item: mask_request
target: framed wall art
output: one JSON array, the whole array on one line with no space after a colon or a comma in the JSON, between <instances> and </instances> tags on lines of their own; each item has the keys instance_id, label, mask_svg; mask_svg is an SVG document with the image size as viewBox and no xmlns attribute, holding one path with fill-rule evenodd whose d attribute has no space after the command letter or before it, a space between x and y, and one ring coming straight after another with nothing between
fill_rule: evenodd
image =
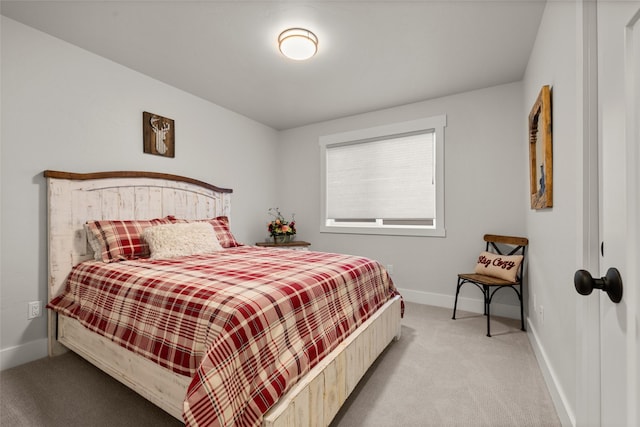
<instances>
[{"instance_id":1,"label":"framed wall art","mask_svg":"<svg viewBox=\"0 0 640 427\"><path fill-rule=\"evenodd\" d=\"M174 120L148 112L143 112L143 133L144 153L153 154L171 158L175 157L175 125Z\"/></svg>"},{"instance_id":2,"label":"framed wall art","mask_svg":"<svg viewBox=\"0 0 640 427\"><path fill-rule=\"evenodd\" d=\"M529 115L529 146L530 168L530 191L531 209L541 209L553 207L553 176L552 127L551 90L549 85L543 86L533 107Z\"/></svg>"}]
</instances>

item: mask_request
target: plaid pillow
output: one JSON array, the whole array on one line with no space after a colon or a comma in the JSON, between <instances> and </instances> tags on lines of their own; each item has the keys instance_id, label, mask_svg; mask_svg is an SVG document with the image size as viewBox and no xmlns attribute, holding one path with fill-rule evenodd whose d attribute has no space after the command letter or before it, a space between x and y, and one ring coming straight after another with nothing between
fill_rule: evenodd
<instances>
[{"instance_id":1,"label":"plaid pillow","mask_svg":"<svg viewBox=\"0 0 640 427\"><path fill-rule=\"evenodd\" d=\"M96 258L108 263L118 261L149 257L150 253L149 247L146 242L142 239L142 233L145 228L156 225L166 224L170 224L174 221L172 217L161 218L148 220L109 220L87 221L86 228L92 233L100 248L96 252Z\"/></svg>"},{"instance_id":2,"label":"plaid pillow","mask_svg":"<svg viewBox=\"0 0 640 427\"><path fill-rule=\"evenodd\" d=\"M213 227L217 237L220 244L223 248L238 247L244 244L237 242L230 230L228 217L224 216L220 216L211 219L195 220L191 220L177 219L173 221L178 222L206 222L210 223Z\"/></svg>"},{"instance_id":3,"label":"plaid pillow","mask_svg":"<svg viewBox=\"0 0 640 427\"><path fill-rule=\"evenodd\" d=\"M220 243L223 248L235 247L242 246L242 243L237 242L230 230L228 217L224 216L220 216L206 221L212 225Z\"/></svg>"}]
</instances>

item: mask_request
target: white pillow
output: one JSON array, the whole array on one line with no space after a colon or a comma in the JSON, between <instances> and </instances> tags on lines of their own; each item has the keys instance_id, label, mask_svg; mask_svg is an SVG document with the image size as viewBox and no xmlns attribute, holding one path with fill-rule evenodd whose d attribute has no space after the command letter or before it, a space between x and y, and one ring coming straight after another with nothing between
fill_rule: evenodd
<instances>
[{"instance_id":1,"label":"white pillow","mask_svg":"<svg viewBox=\"0 0 640 427\"><path fill-rule=\"evenodd\" d=\"M160 225L148 227L143 231L142 236L149 246L151 255L150 259L165 259L191 255L211 253L218 251L223 250L217 238L213 227L208 223L200 222L202 223L180 223Z\"/></svg>"},{"instance_id":2,"label":"white pillow","mask_svg":"<svg viewBox=\"0 0 640 427\"><path fill-rule=\"evenodd\" d=\"M513 255L509 256L492 253L484 251L480 254L475 269L475 273L503 279L512 282L516 281L518 270L523 259L523 255Z\"/></svg>"}]
</instances>

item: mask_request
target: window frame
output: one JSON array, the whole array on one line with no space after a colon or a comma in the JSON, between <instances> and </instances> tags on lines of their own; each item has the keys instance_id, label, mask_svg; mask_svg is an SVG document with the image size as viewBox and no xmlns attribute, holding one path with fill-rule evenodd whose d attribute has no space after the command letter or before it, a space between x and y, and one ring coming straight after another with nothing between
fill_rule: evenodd
<instances>
[{"instance_id":1,"label":"window frame","mask_svg":"<svg viewBox=\"0 0 640 427\"><path fill-rule=\"evenodd\" d=\"M436 116L385 125L322 136L319 139L320 150L321 186L321 217L320 232L324 233L385 235L442 237L446 236L444 208L444 129L447 124L446 114ZM403 134L425 132L433 131L435 139L435 177L436 181L435 196L435 218L433 226L389 225L383 225L377 221L375 226L366 226L370 223L364 223L359 226L351 226L334 224L330 225L327 213L327 147L334 145L340 145L371 141L390 138Z\"/></svg>"}]
</instances>

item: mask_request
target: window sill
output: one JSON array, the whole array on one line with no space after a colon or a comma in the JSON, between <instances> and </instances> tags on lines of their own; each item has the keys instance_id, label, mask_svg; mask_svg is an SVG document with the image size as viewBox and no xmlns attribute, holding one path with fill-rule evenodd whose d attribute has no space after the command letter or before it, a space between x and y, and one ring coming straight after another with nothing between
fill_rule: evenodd
<instances>
[{"instance_id":1,"label":"window sill","mask_svg":"<svg viewBox=\"0 0 640 427\"><path fill-rule=\"evenodd\" d=\"M406 236L429 237L446 237L446 230L442 228L420 228L398 227L359 227L337 226L321 226L320 233L347 234L376 235Z\"/></svg>"}]
</instances>

